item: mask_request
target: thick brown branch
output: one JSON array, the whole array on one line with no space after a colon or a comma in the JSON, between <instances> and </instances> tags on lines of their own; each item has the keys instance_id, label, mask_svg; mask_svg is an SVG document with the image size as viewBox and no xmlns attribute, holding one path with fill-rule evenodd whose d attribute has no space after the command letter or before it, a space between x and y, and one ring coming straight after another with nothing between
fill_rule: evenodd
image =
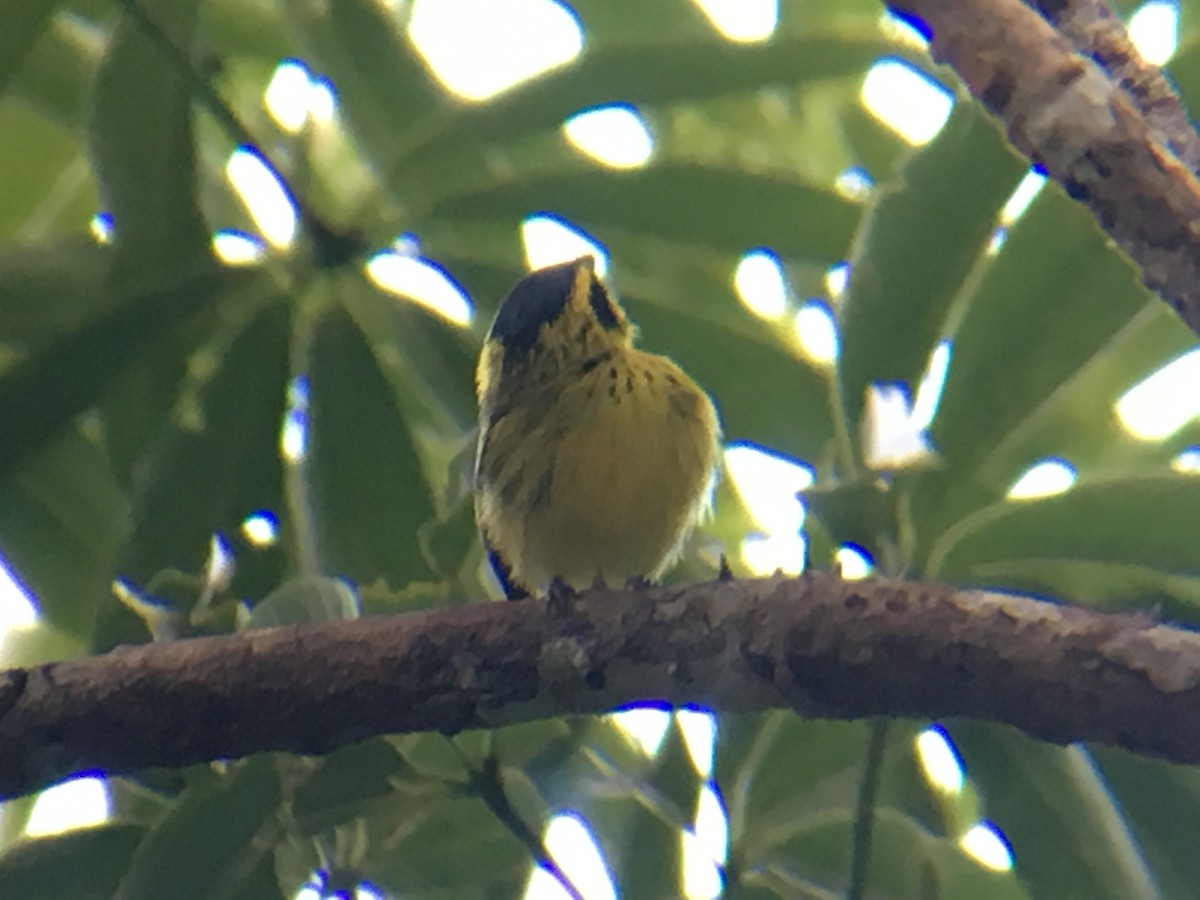
<instances>
[{"instance_id":1,"label":"thick brown branch","mask_svg":"<svg viewBox=\"0 0 1200 900\"><path fill-rule=\"evenodd\" d=\"M972 91L1003 122L1014 145L1055 179L1074 198L1087 205L1105 230L1139 265L1147 285L1167 299L1190 327L1200 335L1200 184L1186 165L1155 139L1154 133L1131 99L1093 60L1080 55L1065 36L1021 0L990 0L986 3L957 0L903 0L889 4L902 15L923 20L932 31L933 56L951 65Z\"/></svg>"},{"instance_id":2,"label":"thick brown branch","mask_svg":"<svg viewBox=\"0 0 1200 900\"><path fill-rule=\"evenodd\" d=\"M1200 635L1129 616L1109 615L1022 598L899 581L844 582L832 574L811 574L798 579L727 581L640 591L597 590L549 608L540 601L500 603L122 648L107 655L8 672L0 683L0 795L13 796L87 769L117 774L148 766L177 766L271 749L318 754L376 734L485 728L568 714L594 714L647 698L741 712L788 706L807 716L845 718L885 715L923 718L968 717L1010 723L1048 741L1098 741L1179 761L1200 762Z\"/></svg>"},{"instance_id":3,"label":"thick brown branch","mask_svg":"<svg viewBox=\"0 0 1200 900\"><path fill-rule=\"evenodd\" d=\"M1193 172L1200 170L1200 138L1192 128L1183 104L1159 69L1144 60L1133 45L1123 24L1102 0L1033 0L1032 4L1070 41L1079 53L1098 62L1129 97L1144 117L1156 140L1169 149Z\"/></svg>"}]
</instances>

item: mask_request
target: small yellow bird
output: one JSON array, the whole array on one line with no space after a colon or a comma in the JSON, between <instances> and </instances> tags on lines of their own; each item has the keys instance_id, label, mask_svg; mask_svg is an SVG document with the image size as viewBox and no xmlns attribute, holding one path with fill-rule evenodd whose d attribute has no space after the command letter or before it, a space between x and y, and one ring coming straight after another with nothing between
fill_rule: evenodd
<instances>
[{"instance_id":1,"label":"small yellow bird","mask_svg":"<svg viewBox=\"0 0 1200 900\"><path fill-rule=\"evenodd\" d=\"M670 359L633 348L636 330L595 273L594 260L589 256L533 272L518 282L498 310L476 369L481 423L475 470L476 519L494 571L510 600L544 592L556 577L572 587L586 587L599 580L615 585L637 577L656 579L676 560L685 540L709 505L718 461L720 426L710 397Z\"/></svg>"}]
</instances>

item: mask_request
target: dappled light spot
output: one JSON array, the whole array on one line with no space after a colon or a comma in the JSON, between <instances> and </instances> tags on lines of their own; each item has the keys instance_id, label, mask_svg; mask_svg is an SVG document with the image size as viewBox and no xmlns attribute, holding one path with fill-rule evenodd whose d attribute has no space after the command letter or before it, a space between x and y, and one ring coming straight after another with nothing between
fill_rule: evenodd
<instances>
[{"instance_id":1,"label":"dappled light spot","mask_svg":"<svg viewBox=\"0 0 1200 900\"><path fill-rule=\"evenodd\" d=\"M328 77L314 75L303 61L295 59L284 59L278 64L264 93L264 105L271 116L283 131L293 134L300 132L309 122L327 124L336 117L337 103L336 91Z\"/></svg>"},{"instance_id":2,"label":"dappled light spot","mask_svg":"<svg viewBox=\"0 0 1200 900\"><path fill-rule=\"evenodd\" d=\"M366 263L366 271L369 278L380 289L418 304L456 325L466 327L472 322L473 306L465 291L440 267L430 261L391 250L383 250L373 255Z\"/></svg>"},{"instance_id":3,"label":"dappled light spot","mask_svg":"<svg viewBox=\"0 0 1200 900\"><path fill-rule=\"evenodd\" d=\"M1008 498L1014 500L1031 500L1064 493L1072 487L1077 479L1077 473L1073 465L1063 459L1054 457L1038 462L1018 477L1007 493Z\"/></svg>"},{"instance_id":4,"label":"dappled light spot","mask_svg":"<svg viewBox=\"0 0 1200 900\"><path fill-rule=\"evenodd\" d=\"M107 212L100 212L93 216L89 224L89 231L97 243L104 245L111 244L114 236L113 216Z\"/></svg>"},{"instance_id":5,"label":"dappled light spot","mask_svg":"<svg viewBox=\"0 0 1200 900\"><path fill-rule=\"evenodd\" d=\"M425 63L444 87L466 100L483 101L577 57L584 46L581 22L567 6L547 0L417 0L412 4L407 33Z\"/></svg>"},{"instance_id":6,"label":"dappled light spot","mask_svg":"<svg viewBox=\"0 0 1200 900\"><path fill-rule=\"evenodd\" d=\"M832 266L826 271L824 279L827 292L831 301L836 301L841 298L847 286L851 272L851 264L847 261L842 261Z\"/></svg>"},{"instance_id":7,"label":"dappled light spot","mask_svg":"<svg viewBox=\"0 0 1200 900\"><path fill-rule=\"evenodd\" d=\"M274 545L278 539L278 520L274 513L268 510L261 510L253 513L245 518L241 524L240 529L243 536L251 546L263 548Z\"/></svg>"},{"instance_id":8,"label":"dappled light spot","mask_svg":"<svg viewBox=\"0 0 1200 900\"><path fill-rule=\"evenodd\" d=\"M652 757L658 753L670 727L672 714L668 709L661 706L643 706L624 709L612 714L611 719L625 737L647 756Z\"/></svg>"},{"instance_id":9,"label":"dappled light spot","mask_svg":"<svg viewBox=\"0 0 1200 900\"><path fill-rule=\"evenodd\" d=\"M614 169L633 169L645 166L653 156L654 142L644 119L635 107L629 104L613 104L582 111L568 118L563 126L564 133L570 143L586 156Z\"/></svg>"},{"instance_id":10,"label":"dappled light spot","mask_svg":"<svg viewBox=\"0 0 1200 900\"><path fill-rule=\"evenodd\" d=\"M9 637L18 635L26 629L34 627L38 621L38 606L31 592L24 586L5 560L0 556L0 665L12 664L11 655L13 647L5 647Z\"/></svg>"},{"instance_id":11,"label":"dappled light spot","mask_svg":"<svg viewBox=\"0 0 1200 900\"><path fill-rule=\"evenodd\" d=\"M232 550L223 534L216 532L210 538L209 553L206 560L204 573L205 581L205 592L211 595L228 587L231 582L235 569L235 560Z\"/></svg>"},{"instance_id":12,"label":"dappled light spot","mask_svg":"<svg viewBox=\"0 0 1200 900\"><path fill-rule=\"evenodd\" d=\"M283 59L277 66L264 92L264 104L268 112L281 129L289 133L299 132L307 122L309 113L309 96L311 81L310 71L302 61L294 59Z\"/></svg>"},{"instance_id":13,"label":"dappled light spot","mask_svg":"<svg viewBox=\"0 0 1200 900\"><path fill-rule=\"evenodd\" d=\"M1126 391L1115 404L1115 412L1122 427L1136 439L1144 441L1160 441L1170 437L1200 415L1200 390L1195 389L1200 382L1200 349L1191 349L1160 368Z\"/></svg>"},{"instance_id":14,"label":"dappled light spot","mask_svg":"<svg viewBox=\"0 0 1200 900\"><path fill-rule=\"evenodd\" d=\"M785 313L787 305L787 289L783 267L776 253L768 249L756 249L744 254L736 267L734 275L734 286L739 299L746 308L757 315L768 320L778 319Z\"/></svg>"},{"instance_id":15,"label":"dappled light spot","mask_svg":"<svg viewBox=\"0 0 1200 900\"><path fill-rule=\"evenodd\" d=\"M309 418L309 403L310 395L308 377L302 374L293 377L289 384L287 396L287 408L281 425L280 440L280 453L285 462L294 465L303 461L307 453Z\"/></svg>"},{"instance_id":16,"label":"dappled light spot","mask_svg":"<svg viewBox=\"0 0 1200 900\"><path fill-rule=\"evenodd\" d=\"M0 557L0 639L8 630L32 626L38 621L38 609L32 594L22 583L7 561Z\"/></svg>"},{"instance_id":17,"label":"dappled light spot","mask_svg":"<svg viewBox=\"0 0 1200 900\"><path fill-rule=\"evenodd\" d=\"M834 183L835 190L842 196L848 199L859 201L865 200L874 186L874 181L866 169L857 166L846 169L837 176Z\"/></svg>"},{"instance_id":18,"label":"dappled light spot","mask_svg":"<svg viewBox=\"0 0 1200 900\"><path fill-rule=\"evenodd\" d=\"M315 871L307 883L294 895L293 900L327 900L332 897L345 898L345 900L387 900L388 894L364 880L354 885L352 893L345 893L344 885L337 885L339 892L334 892L330 873L326 871ZM345 877L344 872L341 877Z\"/></svg>"},{"instance_id":19,"label":"dappled light spot","mask_svg":"<svg viewBox=\"0 0 1200 900\"><path fill-rule=\"evenodd\" d=\"M935 418L949 370L952 354L952 341L943 338L935 347L920 381L910 416L911 427L919 431L928 429Z\"/></svg>"},{"instance_id":20,"label":"dappled light spot","mask_svg":"<svg viewBox=\"0 0 1200 900\"><path fill-rule=\"evenodd\" d=\"M1181 452L1172 460L1171 468L1178 473L1192 475L1200 475L1200 447L1191 447Z\"/></svg>"},{"instance_id":21,"label":"dappled light spot","mask_svg":"<svg viewBox=\"0 0 1200 900\"><path fill-rule=\"evenodd\" d=\"M812 362L821 366L830 367L836 362L839 351L839 339L835 317L827 305L820 300L809 300L796 314L794 324L797 339L804 354Z\"/></svg>"},{"instance_id":22,"label":"dappled light spot","mask_svg":"<svg viewBox=\"0 0 1200 900\"><path fill-rule=\"evenodd\" d=\"M791 575L798 574L805 566L807 555L807 541L801 532L805 516L804 504L797 494L812 485L816 472L807 464L748 443L740 443L729 446L725 452L725 467L734 488L762 533L749 535L743 539L740 549L743 562L755 574L764 575L779 571Z\"/></svg>"},{"instance_id":23,"label":"dappled light spot","mask_svg":"<svg viewBox=\"0 0 1200 900\"><path fill-rule=\"evenodd\" d=\"M597 840L587 822L575 812L568 812L554 816L547 825L544 836L544 844L550 855L586 900L616 900L617 893ZM525 900L557 900L568 896L557 879L542 868L534 867L524 895Z\"/></svg>"},{"instance_id":24,"label":"dappled light spot","mask_svg":"<svg viewBox=\"0 0 1200 900\"><path fill-rule=\"evenodd\" d=\"M1151 0L1136 10L1130 18L1127 27L1130 40L1145 61L1154 65L1164 65L1174 56L1178 43L1179 15L1179 4L1170 0Z\"/></svg>"},{"instance_id":25,"label":"dappled light spot","mask_svg":"<svg viewBox=\"0 0 1200 900\"><path fill-rule=\"evenodd\" d=\"M922 145L932 140L940 131L949 117L953 104L953 94L944 87L904 61L897 59L885 59L875 64L867 73L862 86L861 100L869 112L911 144Z\"/></svg>"},{"instance_id":26,"label":"dappled light spot","mask_svg":"<svg viewBox=\"0 0 1200 900\"><path fill-rule=\"evenodd\" d=\"M890 39L914 49L927 49L929 45L929 37L912 19L899 16L889 9L881 14L880 22L882 31Z\"/></svg>"},{"instance_id":27,"label":"dappled light spot","mask_svg":"<svg viewBox=\"0 0 1200 900\"><path fill-rule=\"evenodd\" d=\"M990 256L994 256L998 254L1006 242L1008 237L1008 229L1003 226L998 226L993 230L988 243L985 249L985 255Z\"/></svg>"},{"instance_id":28,"label":"dappled light spot","mask_svg":"<svg viewBox=\"0 0 1200 900\"><path fill-rule=\"evenodd\" d=\"M333 122L337 114L338 102L337 92L331 80L325 76L317 76L310 82L309 107L310 119L319 124L327 124Z\"/></svg>"},{"instance_id":29,"label":"dappled light spot","mask_svg":"<svg viewBox=\"0 0 1200 900\"><path fill-rule=\"evenodd\" d=\"M730 41L741 43L761 42L770 38L778 25L779 11L779 0L693 0L698 8L703 12L718 33Z\"/></svg>"},{"instance_id":30,"label":"dappled light spot","mask_svg":"<svg viewBox=\"0 0 1200 900\"><path fill-rule=\"evenodd\" d=\"M773 535L797 534L804 523L804 507L797 493L811 486L815 478L815 469L802 462L749 443L736 443L725 449L725 465L731 481L749 512L763 531Z\"/></svg>"},{"instance_id":31,"label":"dappled light spot","mask_svg":"<svg viewBox=\"0 0 1200 900\"><path fill-rule=\"evenodd\" d=\"M915 740L916 755L926 779L933 788L942 793L952 795L959 793L963 788L965 772L957 751L950 737L940 725L935 725L922 731Z\"/></svg>"},{"instance_id":32,"label":"dappled light spot","mask_svg":"<svg viewBox=\"0 0 1200 900\"><path fill-rule=\"evenodd\" d=\"M966 831L959 840L960 848L971 858L986 868L998 872L1010 871L1014 863L1012 851L1002 831L990 822L981 821Z\"/></svg>"},{"instance_id":33,"label":"dappled light spot","mask_svg":"<svg viewBox=\"0 0 1200 900\"><path fill-rule=\"evenodd\" d=\"M680 832L681 848L681 883L683 896L689 900L708 900L719 897L723 892L723 880L719 864L710 854L707 847L693 830L686 829Z\"/></svg>"},{"instance_id":34,"label":"dappled light spot","mask_svg":"<svg viewBox=\"0 0 1200 900\"><path fill-rule=\"evenodd\" d=\"M704 779L711 778L717 737L717 724L714 714L709 710L697 708L680 708L675 714L677 724L690 760L697 774Z\"/></svg>"},{"instance_id":35,"label":"dappled light spot","mask_svg":"<svg viewBox=\"0 0 1200 900\"><path fill-rule=\"evenodd\" d=\"M859 545L852 543L847 543L840 546L835 553L834 558L839 567L842 579L850 581L860 580L871 575L874 570L874 561L868 551Z\"/></svg>"},{"instance_id":36,"label":"dappled light spot","mask_svg":"<svg viewBox=\"0 0 1200 900\"><path fill-rule=\"evenodd\" d=\"M212 240L213 251L217 258L229 266L247 266L256 264L264 258L266 249L264 242L257 236L243 231L231 229L224 229L214 233Z\"/></svg>"},{"instance_id":37,"label":"dappled light spot","mask_svg":"<svg viewBox=\"0 0 1200 900\"><path fill-rule=\"evenodd\" d=\"M243 145L233 152L226 166L227 177L257 227L272 246L280 250L288 248L294 239L297 225L297 214L294 202L286 186L255 149Z\"/></svg>"},{"instance_id":38,"label":"dappled light spot","mask_svg":"<svg viewBox=\"0 0 1200 900\"><path fill-rule=\"evenodd\" d=\"M914 417L914 407L910 407L908 387L901 383L891 384L873 384L867 388L861 431L863 459L870 468L881 471L895 471L928 465L936 458L924 426ZM936 410L936 399L932 405Z\"/></svg>"},{"instance_id":39,"label":"dappled light spot","mask_svg":"<svg viewBox=\"0 0 1200 900\"><path fill-rule=\"evenodd\" d=\"M698 846L703 849L708 858L719 866L724 866L728 858L728 842L729 828L728 817L720 794L715 782L710 781L701 787L698 795L694 825L694 831Z\"/></svg>"},{"instance_id":40,"label":"dappled light spot","mask_svg":"<svg viewBox=\"0 0 1200 900\"><path fill-rule=\"evenodd\" d=\"M740 549L742 561L752 574L764 576L780 572L785 575L795 576L806 568L808 545L806 537L802 534L750 534L743 539Z\"/></svg>"},{"instance_id":41,"label":"dappled light spot","mask_svg":"<svg viewBox=\"0 0 1200 900\"><path fill-rule=\"evenodd\" d=\"M1040 193L1046 182L1046 175L1031 169L1021 180L1001 209L1000 221L1003 226L1011 226L1021 217Z\"/></svg>"},{"instance_id":42,"label":"dappled light spot","mask_svg":"<svg viewBox=\"0 0 1200 900\"><path fill-rule=\"evenodd\" d=\"M42 791L33 805L25 827L25 834L29 837L46 837L76 829L90 827L104 823L110 816L110 801L108 787L103 778L92 776L85 776L61 783Z\"/></svg>"},{"instance_id":43,"label":"dappled light spot","mask_svg":"<svg viewBox=\"0 0 1200 900\"><path fill-rule=\"evenodd\" d=\"M529 268L534 270L559 263L573 260L585 255L591 255L595 260L597 274L602 277L607 274L609 262L608 252L601 244L575 225L560 217L549 213L540 213L526 217L521 226L521 235Z\"/></svg>"}]
</instances>

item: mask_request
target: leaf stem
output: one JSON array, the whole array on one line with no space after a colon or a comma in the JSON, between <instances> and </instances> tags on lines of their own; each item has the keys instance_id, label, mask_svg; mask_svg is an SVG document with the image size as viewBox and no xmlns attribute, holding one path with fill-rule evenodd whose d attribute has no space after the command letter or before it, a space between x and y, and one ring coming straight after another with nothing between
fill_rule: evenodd
<instances>
[{"instance_id":1,"label":"leaf stem","mask_svg":"<svg viewBox=\"0 0 1200 900\"><path fill-rule=\"evenodd\" d=\"M856 807L852 841L851 876L845 900L860 900L864 897L871 852L875 807L890 723L885 719L874 719L869 722L867 752Z\"/></svg>"},{"instance_id":2,"label":"leaf stem","mask_svg":"<svg viewBox=\"0 0 1200 900\"><path fill-rule=\"evenodd\" d=\"M514 837L522 844L533 861L556 879L572 900L584 900L583 895L551 856L540 838L525 822L511 804L504 790L499 771L499 760L493 752L484 759L481 768L476 768L470 760L454 742L449 741L461 758L468 777L467 789L482 800L489 810Z\"/></svg>"},{"instance_id":3,"label":"leaf stem","mask_svg":"<svg viewBox=\"0 0 1200 900\"><path fill-rule=\"evenodd\" d=\"M141 5L139 0L115 0L117 5L151 42L157 44L165 59L180 73L192 94L217 122L236 145L251 148L289 195L301 224L311 239L317 264L328 269L343 264L368 250L365 239L356 232L335 229L315 212L262 147L250 131L218 93L210 78L198 72L185 49L179 46Z\"/></svg>"}]
</instances>

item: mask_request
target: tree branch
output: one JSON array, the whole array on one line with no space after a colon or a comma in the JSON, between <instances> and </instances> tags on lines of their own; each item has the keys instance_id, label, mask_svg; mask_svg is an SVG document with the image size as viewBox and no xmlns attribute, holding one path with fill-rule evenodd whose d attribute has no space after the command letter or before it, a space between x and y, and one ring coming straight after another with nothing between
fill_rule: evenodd
<instances>
[{"instance_id":1,"label":"tree branch","mask_svg":"<svg viewBox=\"0 0 1200 900\"><path fill-rule=\"evenodd\" d=\"M1200 184L1187 165L1156 139L1155 132L1133 100L1139 86L1125 88L1111 80L1090 56L1079 55L1069 38L1021 0L901 0L888 4L902 16L922 21L932 32L933 57L952 66L977 98L1004 123L1010 141L1075 198L1090 208L1101 226L1138 264L1147 285L1161 294L1196 333L1200 335ZM1073 18L1069 32L1086 46L1092 39L1087 23ZM1172 130L1171 145L1189 148L1193 139L1183 139ZM1061 11L1067 4L1043 2L1041 6Z\"/></svg>"},{"instance_id":2,"label":"tree branch","mask_svg":"<svg viewBox=\"0 0 1200 900\"><path fill-rule=\"evenodd\" d=\"M1200 138L1192 127L1183 104L1159 69L1143 59L1132 43L1122 22L1102 0L1030 0L1031 4L1072 43L1077 52L1101 65L1142 114L1156 140L1175 154L1192 173L1200 171Z\"/></svg>"},{"instance_id":3,"label":"tree branch","mask_svg":"<svg viewBox=\"0 0 1200 900\"><path fill-rule=\"evenodd\" d=\"M833 718L896 716L933 719L961 716L1007 723L1051 742L1096 741L1178 761L1200 762L1200 634L1153 623L1148 617L1105 614L1018 597L895 580L842 581L836 574L812 573L798 579L772 578L634 590L593 590L554 608L537 601L496 603L120 648L106 655L0 674L0 796L12 797L85 770L117 775L150 766L177 766L271 750L318 754L377 734L488 728L562 715L596 714L649 698L734 712L790 707L807 716Z\"/></svg>"}]
</instances>

